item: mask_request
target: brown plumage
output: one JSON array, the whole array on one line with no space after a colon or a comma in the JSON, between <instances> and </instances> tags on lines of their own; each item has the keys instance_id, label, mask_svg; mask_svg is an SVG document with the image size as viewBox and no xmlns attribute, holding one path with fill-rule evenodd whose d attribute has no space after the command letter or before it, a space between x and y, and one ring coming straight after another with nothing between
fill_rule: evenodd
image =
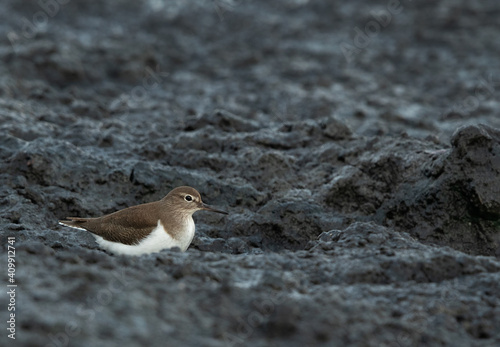
<instances>
[{"instance_id":1,"label":"brown plumage","mask_svg":"<svg viewBox=\"0 0 500 347\"><path fill-rule=\"evenodd\" d=\"M84 229L92 233L102 237L106 240L114 242L118 242L129 245L137 244L151 232L157 225L157 221L161 218L162 200L159 201L143 204L123 209L113 213L96 218L67 217L67 220L60 221L61 224L72 227Z\"/></svg>"}]
</instances>

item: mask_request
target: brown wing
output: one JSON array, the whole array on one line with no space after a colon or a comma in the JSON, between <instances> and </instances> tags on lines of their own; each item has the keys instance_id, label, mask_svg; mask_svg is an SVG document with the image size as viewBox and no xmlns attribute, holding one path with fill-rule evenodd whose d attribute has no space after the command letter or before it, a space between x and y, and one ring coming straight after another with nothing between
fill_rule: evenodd
<instances>
[{"instance_id":1,"label":"brown wing","mask_svg":"<svg viewBox=\"0 0 500 347\"><path fill-rule=\"evenodd\" d=\"M67 217L68 220L61 221L61 223L72 227L81 228L102 237L106 240L114 242L118 242L129 245L137 244L141 240L147 236L157 225L159 218L159 209L158 202L153 202L128 208L97 218L89 218Z\"/></svg>"}]
</instances>

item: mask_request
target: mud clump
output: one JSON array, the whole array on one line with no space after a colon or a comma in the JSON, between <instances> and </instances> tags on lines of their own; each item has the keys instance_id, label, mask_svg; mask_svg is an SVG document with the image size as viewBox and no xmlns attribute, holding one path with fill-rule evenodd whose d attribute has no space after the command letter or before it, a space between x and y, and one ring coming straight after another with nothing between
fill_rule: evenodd
<instances>
[{"instance_id":1,"label":"mud clump","mask_svg":"<svg viewBox=\"0 0 500 347\"><path fill-rule=\"evenodd\" d=\"M404 230L408 231L424 241L450 246L468 253L500 256L499 230L500 226L500 161L498 160L500 152L500 131L484 125L478 126L469 126L458 129L451 139L452 148L435 154L436 158L424 165L421 171L422 180L399 193L401 199L387 203L385 209L386 223L392 223Z\"/></svg>"}]
</instances>

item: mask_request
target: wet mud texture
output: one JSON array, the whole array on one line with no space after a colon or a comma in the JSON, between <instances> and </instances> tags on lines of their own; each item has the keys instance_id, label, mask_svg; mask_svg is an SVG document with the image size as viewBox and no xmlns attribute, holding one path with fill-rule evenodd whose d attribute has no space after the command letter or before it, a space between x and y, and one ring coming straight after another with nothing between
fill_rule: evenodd
<instances>
[{"instance_id":1,"label":"wet mud texture","mask_svg":"<svg viewBox=\"0 0 500 347\"><path fill-rule=\"evenodd\" d=\"M16 341L8 340L3 322L2 345L43 346L347 346L497 346L500 342L500 246L500 134L499 99L500 77L499 4L492 0L479 3L402 1L395 10L386 2L268 1L167 1L54 2L4 1L0 6L0 229L2 233L2 283L7 283L7 236L16 238ZM158 200L179 184L197 187L206 202L230 211L228 217L199 211L195 216L198 234L185 254L173 249L139 257L113 256L99 249L89 233L59 227L56 220L69 216L97 216L140 203ZM8 296L0 296L2 322L7 321ZM360 36L368 28L370 36Z\"/></svg>"}]
</instances>

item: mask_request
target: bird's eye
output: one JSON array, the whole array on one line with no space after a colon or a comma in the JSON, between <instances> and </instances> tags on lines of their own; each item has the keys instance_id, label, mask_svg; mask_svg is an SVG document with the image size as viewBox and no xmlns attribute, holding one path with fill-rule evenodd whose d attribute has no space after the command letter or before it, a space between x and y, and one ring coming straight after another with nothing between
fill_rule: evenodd
<instances>
[{"instance_id":1,"label":"bird's eye","mask_svg":"<svg viewBox=\"0 0 500 347\"><path fill-rule=\"evenodd\" d=\"M186 195L185 198L185 200L189 202L193 200L192 196L188 195Z\"/></svg>"}]
</instances>

